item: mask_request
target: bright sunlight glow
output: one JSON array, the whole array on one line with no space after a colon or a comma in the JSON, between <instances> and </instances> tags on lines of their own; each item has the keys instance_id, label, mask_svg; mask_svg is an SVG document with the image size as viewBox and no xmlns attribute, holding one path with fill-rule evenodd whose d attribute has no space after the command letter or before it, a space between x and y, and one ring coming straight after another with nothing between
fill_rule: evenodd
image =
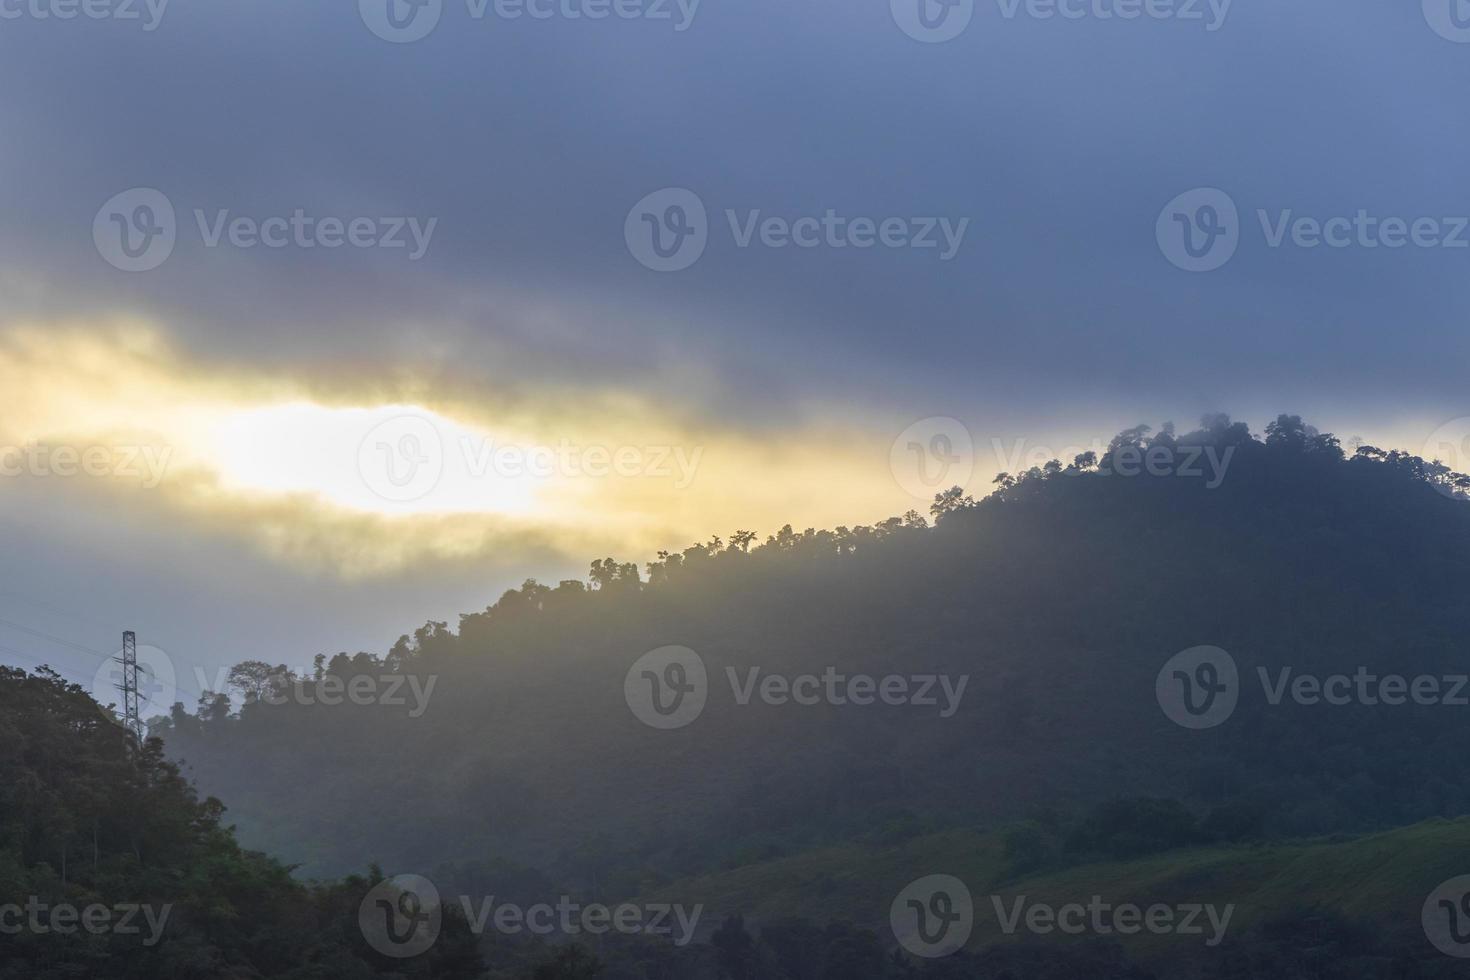
<instances>
[{"instance_id":1,"label":"bright sunlight glow","mask_svg":"<svg viewBox=\"0 0 1470 980\"><path fill-rule=\"evenodd\" d=\"M389 515L465 513L525 514L535 507L537 489L552 476L533 468L507 465L506 458L516 459L514 448L501 444L490 433L467 426L420 406L390 405L368 408L335 408L300 402L232 413L223 418L207 443L225 489L280 494L308 494L350 509Z\"/></svg>"}]
</instances>

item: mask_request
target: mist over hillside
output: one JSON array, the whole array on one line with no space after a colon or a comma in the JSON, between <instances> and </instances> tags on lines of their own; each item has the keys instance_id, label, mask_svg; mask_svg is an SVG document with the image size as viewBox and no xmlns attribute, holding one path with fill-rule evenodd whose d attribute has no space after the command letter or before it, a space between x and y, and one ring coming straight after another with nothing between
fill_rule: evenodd
<instances>
[{"instance_id":1,"label":"mist over hillside","mask_svg":"<svg viewBox=\"0 0 1470 980\"><path fill-rule=\"evenodd\" d=\"M1083 976L1113 980L1437 980L1457 975L1470 856L1470 794L1453 767L1470 689L1460 645L1470 618L1466 478L1435 462L1365 446L1347 458L1335 438L1282 415L1260 437L1216 415L1188 434L1138 427L1119 434L1106 451L999 477L983 500L956 488L938 493L928 516L910 512L872 527L732 534L638 566L606 557L591 563L588 582L528 583L457 625L430 622L380 656L322 655L306 677L262 660L238 664L225 691L155 720L141 742L105 707L49 671L0 670L0 936L29 914L17 944L0 944L0 978L129 977L461 977L482 980L1047 980ZM67 923L104 913L119 920L68 931Z\"/></svg>"},{"instance_id":2,"label":"mist over hillside","mask_svg":"<svg viewBox=\"0 0 1470 980\"><path fill-rule=\"evenodd\" d=\"M876 526L717 538L646 565L597 560L587 582L529 583L457 624L429 623L384 656L318 658L318 677L298 678L264 659L238 673L233 706L220 701L153 727L206 790L227 799L244 840L317 874L345 874L370 854L392 867L426 869L511 864L551 879L630 895L677 877L846 841L998 826L1044 813L1077 814L1114 797L1163 797L1256 839L1366 831L1470 812L1470 792L1447 768L1464 721L1453 690L1470 621L1470 519L1461 478L1433 462L1363 446L1347 459L1336 440L1282 415L1259 437L1218 415L1193 432L1122 432L1106 453L1003 477L985 499L943 493L928 517L911 513ZM1226 653L1240 680L1231 716L1208 728L1173 722L1156 682L1172 657L1204 646ZM1392 706L1301 696L1300 683L1358 674L1441 678L1439 701ZM321 684L384 675L411 675L402 704L303 704ZM660 718L638 702L645 684L656 702L693 674L702 668L702 708L691 718Z\"/></svg>"},{"instance_id":3,"label":"mist over hillside","mask_svg":"<svg viewBox=\"0 0 1470 980\"><path fill-rule=\"evenodd\" d=\"M1459 762L1470 715L1470 290L1463 95L1470 83L1470 0L1238 2L1231 0L377 0L175 3L170 0L0 0L5 175L0 198L0 742L0 980L1465 980L1470 959L1470 781Z\"/></svg>"}]
</instances>

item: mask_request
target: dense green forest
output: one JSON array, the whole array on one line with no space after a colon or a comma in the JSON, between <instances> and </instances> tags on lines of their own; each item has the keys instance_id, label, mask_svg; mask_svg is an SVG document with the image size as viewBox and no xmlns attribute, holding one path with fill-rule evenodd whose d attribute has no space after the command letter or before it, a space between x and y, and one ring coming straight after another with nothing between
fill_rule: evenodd
<instances>
[{"instance_id":1,"label":"dense green forest","mask_svg":"<svg viewBox=\"0 0 1470 980\"><path fill-rule=\"evenodd\" d=\"M449 901L434 945L407 960L377 954L358 918L382 874L303 886L277 861L242 850L221 823L222 804L199 798L162 754L157 739L140 746L85 693L48 672L0 671L0 947L0 977L31 978L483 978L487 980L676 980L1049 980L1085 976L1111 980L1155 980L1159 978L1431 978L1459 976L1460 963L1434 953L1416 932L1415 905L1446 867L1470 866L1470 820L1434 822L1361 840L1236 844L1166 800L1111 801L1069 828L1053 820L994 833L955 831L888 842L872 840L746 866L675 884L667 899L753 909L761 924L725 913L704 942L686 946L619 935L594 941L595 949L474 934ZM1040 896L1058 902L1102 887L1121 900L1149 901L1173 894L1228 896L1242 904L1242 929L1206 955L1095 939L1049 944L981 932L980 948L929 961L905 955L879 930L847 921L866 918L873 883L939 863L1004 895ZM4 910L35 908L43 924L57 908L129 910L142 906L159 930L7 929L19 917ZM504 866L483 869L485 886L535 898L546 882ZM1030 842L1034 833L1055 837L1056 850L1040 859ZM825 909L821 923L791 909Z\"/></svg>"},{"instance_id":2,"label":"dense green forest","mask_svg":"<svg viewBox=\"0 0 1470 980\"><path fill-rule=\"evenodd\" d=\"M336 884L308 887L294 880L288 867L261 854L243 850L222 822L223 806L214 798L201 800L153 739L141 747L82 690L45 670L34 674L0 667L0 977L17 980L64 978L291 978L295 980L352 980L382 975L383 964L357 931L358 905L375 882L369 877L352 877ZM394 975L403 977L474 978L482 967L465 925L451 917L436 949ZM94 910L89 930L72 910Z\"/></svg>"},{"instance_id":3,"label":"dense green forest","mask_svg":"<svg viewBox=\"0 0 1470 980\"><path fill-rule=\"evenodd\" d=\"M1456 674L1470 626L1470 510L1462 502L1464 478L1419 458L1362 447L1348 457L1333 438L1283 416L1258 440L1241 424L1216 416L1192 433L1125 431L1105 454L1004 477L984 500L942 494L928 518L914 513L870 527L778 532L759 545L747 531L663 556L643 568L610 559L593 563L590 582L528 583L457 624L429 623L385 654L319 658L315 675L341 680L394 672L436 685L426 706L268 704L261 692L302 682L285 668L255 663L232 694L154 726L207 790L230 800L245 840L322 875L348 873L368 854L405 869L511 859L572 885L640 892L667 879L867 835L897 835L1023 819L1039 807L1077 812L1113 796L1171 797L1201 815L1234 813L1265 837L1368 831L1470 812L1470 788L1449 765L1464 722L1455 707L1269 704L1256 671L1306 673ZM910 705L739 704L725 683L726 671L817 675L832 667L849 674L968 676L961 708L948 717ZM1231 652L1244 687L1234 718L1209 732L1171 724L1154 697L1155 676L1171 655L1205 643ZM709 667L711 697L698 721L674 732L650 729L625 704L624 676L642 654L670 644L693 649ZM1120 475L1126 454L1170 450L1180 470L1198 445L1231 459L1220 485L1189 475Z\"/></svg>"},{"instance_id":4,"label":"dense green forest","mask_svg":"<svg viewBox=\"0 0 1470 980\"><path fill-rule=\"evenodd\" d=\"M1104 452L1000 477L986 497L939 493L927 516L912 512L871 527L731 534L639 566L609 558L592 563L588 582L528 583L457 625L431 622L378 654L321 656L306 672L262 660L237 666L230 686L151 724L152 739L139 750L80 693L47 676L3 675L0 897L46 893L177 904L168 942L150 949L25 940L17 976L442 976L651 978L1445 977L1458 965L1425 941L1418 905L1439 882L1470 870L1470 789L1454 764L1467 707L1272 697L1263 677L1364 673L1451 678L1463 672L1470 615L1470 481L1434 462L1365 445L1353 451L1288 415L1257 436L1220 415L1193 432L1127 430ZM907 882L936 873L963 875L977 895L1095 895L1220 894L1242 905L1236 928L1211 950L1109 938L1039 943L978 932L965 951L928 961L895 948L888 906ZM610 935L579 948L482 933L448 904L447 935L423 959L384 960L355 933L358 905L382 875L353 876L370 863L431 878L445 896L494 894L504 901L678 902L707 909L695 943ZM739 697L737 679L761 674L965 677L948 711L913 703L803 703ZM1174 655L1203 645L1227 651L1239 669L1239 704L1227 721L1200 731L1170 721L1155 684ZM708 704L690 724L666 731L640 721L624 686L642 656L672 645L694 651L708 668ZM200 802L167 757L229 806L241 840L277 860L240 849L214 798ZM321 691L418 691L417 697L324 705ZM1207 451L1229 466L1212 482L1191 465ZM112 973L73 969L88 954L117 965Z\"/></svg>"}]
</instances>

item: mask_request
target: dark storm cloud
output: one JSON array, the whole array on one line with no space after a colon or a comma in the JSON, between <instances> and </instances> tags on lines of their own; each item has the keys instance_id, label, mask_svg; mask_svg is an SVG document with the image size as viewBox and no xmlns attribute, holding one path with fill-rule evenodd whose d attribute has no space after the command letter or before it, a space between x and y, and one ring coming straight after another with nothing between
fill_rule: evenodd
<instances>
[{"instance_id":1,"label":"dark storm cloud","mask_svg":"<svg viewBox=\"0 0 1470 980\"><path fill-rule=\"evenodd\" d=\"M704 365L726 368L730 382L681 393L759 418L773 400L739 395L770 383L779 404L837 398L855 382L900 405L932 400L981 412L1002 400L1134 405L1120 389L1144 381L1160 412L1289 392L1321 404L1351 382L1356 400L1394 400L1408 385L1431 408L1458 415L1466 251L1268 248L1255 211L1415 217L1470 212L1451 165L1466 149L1455 98L1470 74L1470 49L1435 36L1418 7L1352 9L1321 0L1284 7L1238 0L1213 32L1210 18L1098 19L1090 0L1082 19L1042 18L981 2L967 31L947 44L919 44L898 29L887 3L702 3L685 32L672 20L473 19L463 0L447 0L435 32L415 44L387 44L370 33L354 4L256 3L231 7L174 0L154 32L123 22L6 20L0 33L7 137L0 237L7 263L45 280L49 308L156 312L202 351L268 363L331 362L346 349L412 360L451 348L491 374L522 358L542 375L649 384ZM201 249L192 209L243 215L414 215L441 219L428 253L415 263L393 250ZM952 262L918 249L737 248L724 213L970 218L962 247ZM133 185L163 188L179 209L180 247L161 270L128 276L98 261L89 232L98 205ZM1235 260L1217 272L1191 276L1162 260L1153 221L1172 196L1200 185L1225 189L1240 207L1245 236ZM646 193L669 185L693 189L710 209L710 248L691 270L659 276L630 260L621 232L629 207Z\"/></svg>"}]
</instances>

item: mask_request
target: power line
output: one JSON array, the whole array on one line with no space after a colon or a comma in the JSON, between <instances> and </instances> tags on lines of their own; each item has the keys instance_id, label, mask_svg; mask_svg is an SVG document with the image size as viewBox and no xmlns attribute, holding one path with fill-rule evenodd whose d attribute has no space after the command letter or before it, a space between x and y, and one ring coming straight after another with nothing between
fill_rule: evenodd
<instances>
[{"instance_id":1,"label":"power line","mask_svg":"<svg viewBox=\"0 0 1470 980\"><path fill-rule=\"evenodd\" d=\"M0 590L0 597L7 597L19 600L27 605L41 609L51 614L73 622L84 623L102 632L111 632L111 627L109 623L93 619L72 608L63 608L51 603L12 589Z\"/></svg>"},{"instance_id":2,"label":"power line","mask_svg":"<svg viewBox=\"0 0 1470 980\"><path fill-rule=\"evenodd\" d=\"M53 659L0 644L0 652L10 657L25 661L33 665L48 667L56 671L71 682L86 687L88 682L87 678L78 679L74 676L68 677L70 670L62 671L63 663L60 667ZM184 681L176 674L172 686L178 691L198 699L203 697L203 692L197 687ZM33 635L64 642L43 632L1 619L0 623L13 626ZM112 660L120 663L118 658L71 643L65 644L97 657L103 661ZM148 665L144 664L138 668L146 671Z\"/></svg>"},{"instance_id":3,"label":"power line","mask_svg":"<svg viewBox=\"0 0 1470 980\"><path fill-rule=\"evenodd\" d=\"M6 619L0 618L0 625L8 626L16 630L71 648L75 650L105 659L111 656L86 646L25 625Z\"/></svg>"}]
</instances>

